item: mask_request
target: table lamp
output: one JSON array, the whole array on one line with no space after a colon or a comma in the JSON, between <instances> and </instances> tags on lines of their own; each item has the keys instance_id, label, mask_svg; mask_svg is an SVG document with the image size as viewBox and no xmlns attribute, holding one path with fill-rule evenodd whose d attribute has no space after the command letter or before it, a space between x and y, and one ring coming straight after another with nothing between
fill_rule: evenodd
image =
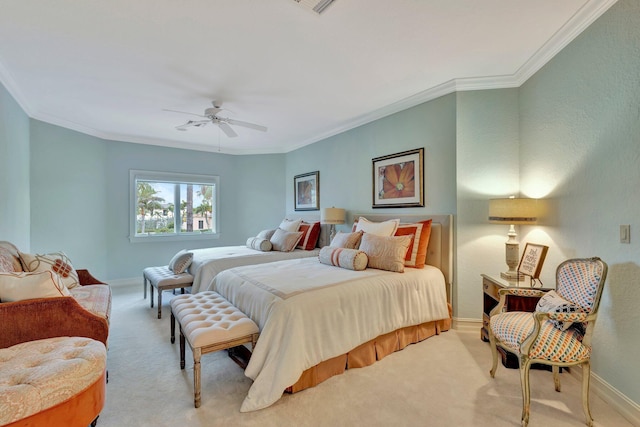
<instances>
[{"instance_id":1,"label":"table lamp","mask_svg":"<svg viewBox=\"0 0 640 427\"><path fill-rule=\"evenodd\" d=\"M536 224L538 212L538 199L517 198L511 197L507 198L490 199L489 204L489 221L492 223L505 224L509 224L508 239L505 244L506 246L506 262L509 270L501 273L501 277L508 280L522 280L523 276L518 274L517 269L519 262L519 243L516 239L517 235L515 231L514 225Z\"/></svg>"},{"instance_id":2,"label":"table lamp","mask_svg":"<svg viewBox=\"0 0 640 427\"><path fill-rule=\"evenodd\" d=\"M345 210L341 208L330 207L332 208L324 208L321 213L321 223L326 224L330 224L330 241L333 240L336 233L335 226L337 224L345 224Z\"/></svg>"}]
</instances>

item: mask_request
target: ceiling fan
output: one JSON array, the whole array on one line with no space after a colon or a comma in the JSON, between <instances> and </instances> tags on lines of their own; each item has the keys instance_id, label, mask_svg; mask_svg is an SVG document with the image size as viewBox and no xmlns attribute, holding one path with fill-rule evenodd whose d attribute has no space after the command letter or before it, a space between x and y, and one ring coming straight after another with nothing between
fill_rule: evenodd
<instances>
[{"instance_id":1,"label":"ceiling fan","mask_svg":"<svg viewBox=\"0 0 640 427\"><path fill-rule=\"evenodd\" d=\"M203 114L199 114L174 110L164 109L164 111L175 112L183 114L187 114L197 116L203 118L202 120L189 120L184 124L176 126L176 130L185 131L190 127L203 127L210 123L216 124L228 137L232 138L238 136L231 126L240 126L264 132L267 131L267 127L247 122L219 116L218 114L223 110L221 107L221 103L215 100L211 102L213 107L206 108Z\"/></svg>"}]
</instances>

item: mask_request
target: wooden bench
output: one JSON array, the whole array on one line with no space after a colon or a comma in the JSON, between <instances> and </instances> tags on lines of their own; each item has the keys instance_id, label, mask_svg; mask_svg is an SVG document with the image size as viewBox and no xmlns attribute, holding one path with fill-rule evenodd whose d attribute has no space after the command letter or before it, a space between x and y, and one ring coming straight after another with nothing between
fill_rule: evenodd
<instances>
[{"instance_id":1,"label":"wooden bench","mask_svg":"<svg viewBox=\"0 0 640 427\"><path fill-rule=\"evenodd\" d=\"M259 335L259 328L255 323L219 294L210 290L190 295L181 295L174 297L171 301L171 343L175 342L175 323L176 319L180 328L180 368L185 369L185 341L188 342L193 354L194 362L194 404L197 409L201 404L201 374L200 359L203 354L231 348L250 342L254 349Z\"/></svg>"},{"instance_id":2,"label":"wooden bench","mask_svg":"<svg viewBox=\"0 0 640 427\"><path fill-rule=\"evenodd\" d=\"M187 272L176 274L166 266L159 267L148 267L143 270L143 277L144 297L146 300L147 292L147 286L149 286L150 296L150 307L154 308L154 293L153 289L156 288L158 294L157 299L158 313L157 318L161 320L162 298L162 291L181 289L181 293L185 294L185 288L191 286L193 282L194 276Z\"/></svg>"}]
</instances>

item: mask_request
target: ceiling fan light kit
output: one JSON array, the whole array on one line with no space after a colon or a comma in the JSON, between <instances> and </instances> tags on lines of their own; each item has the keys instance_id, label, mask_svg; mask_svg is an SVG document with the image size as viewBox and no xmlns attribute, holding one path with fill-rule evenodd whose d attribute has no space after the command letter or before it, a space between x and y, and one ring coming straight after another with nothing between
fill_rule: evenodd
<instances>
[{"instance_id":1,"label":"ceiling fan light kit","mask_svg":"<svg viewBox=\"0 0 640 427\"><path fill-rule=\"evenodd\" d=\"M319 14L320 14L329 6L336 0L293 0L297 3Z\"/></svg>"},{"instance_id":2,"label":"ceiling fan light kit","mask_svg":"<svg viewBox=\"0 0 640 427\"><path fill-rule=\"evenodd\" d=\"M260 125L238 120L217 116L222 111L221 104L214 100L212 103L213 107L206 108L203 115L182 111L165 109L165 111L173 112L198 116L207 120L190 120L183 124L175 127L180 131L185 131L190 127L203 127L210 123L217 125L230 139L238 136L231 126L240 126L264 132L267 132L267 127Z\"/></svg>"}]
</instances>

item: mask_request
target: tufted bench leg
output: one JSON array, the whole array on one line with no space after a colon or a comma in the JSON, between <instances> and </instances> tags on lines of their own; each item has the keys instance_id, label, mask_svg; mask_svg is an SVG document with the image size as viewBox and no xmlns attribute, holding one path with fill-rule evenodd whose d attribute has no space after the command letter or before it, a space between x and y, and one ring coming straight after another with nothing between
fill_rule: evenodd
<instances>
[{"instance_id":1,"label":"tufted bench leg","mask_svg":"<svg viewBox=\"0 0 640 427\"><path fill-rule=\"evenodd\" d=\"M175 321L177 320L180 332L180 368L185 369L185 356L186 344L188 343L192 351L194 360L194 406L197 408L201 406L201 357L205 354L238 346L248 343L255 347L259 334L259 327L249 318L216 292L207 291L193 295L180 295L171 300L171 342L175 341Z\"/></svg>"},{"instance_id":2,"label":"tufted bench leg","mask_svg":"<svg viewBox=\"0 0 640 427\"><path fill-rule=\"evenodd\" d=\"M194 278L192 274L186 273L175 274L166 265L159 267L148 267L143 270L144 297L146 298L147 283L149 284L150 300L150 308L154 308L154 287L158 293L157 299L158 311L157 319L161 319L162 311L162 292L168 290L174 290L180 288L183 295L185 292L185 288L191 286Z\"/></svg>"}]
</instances>

